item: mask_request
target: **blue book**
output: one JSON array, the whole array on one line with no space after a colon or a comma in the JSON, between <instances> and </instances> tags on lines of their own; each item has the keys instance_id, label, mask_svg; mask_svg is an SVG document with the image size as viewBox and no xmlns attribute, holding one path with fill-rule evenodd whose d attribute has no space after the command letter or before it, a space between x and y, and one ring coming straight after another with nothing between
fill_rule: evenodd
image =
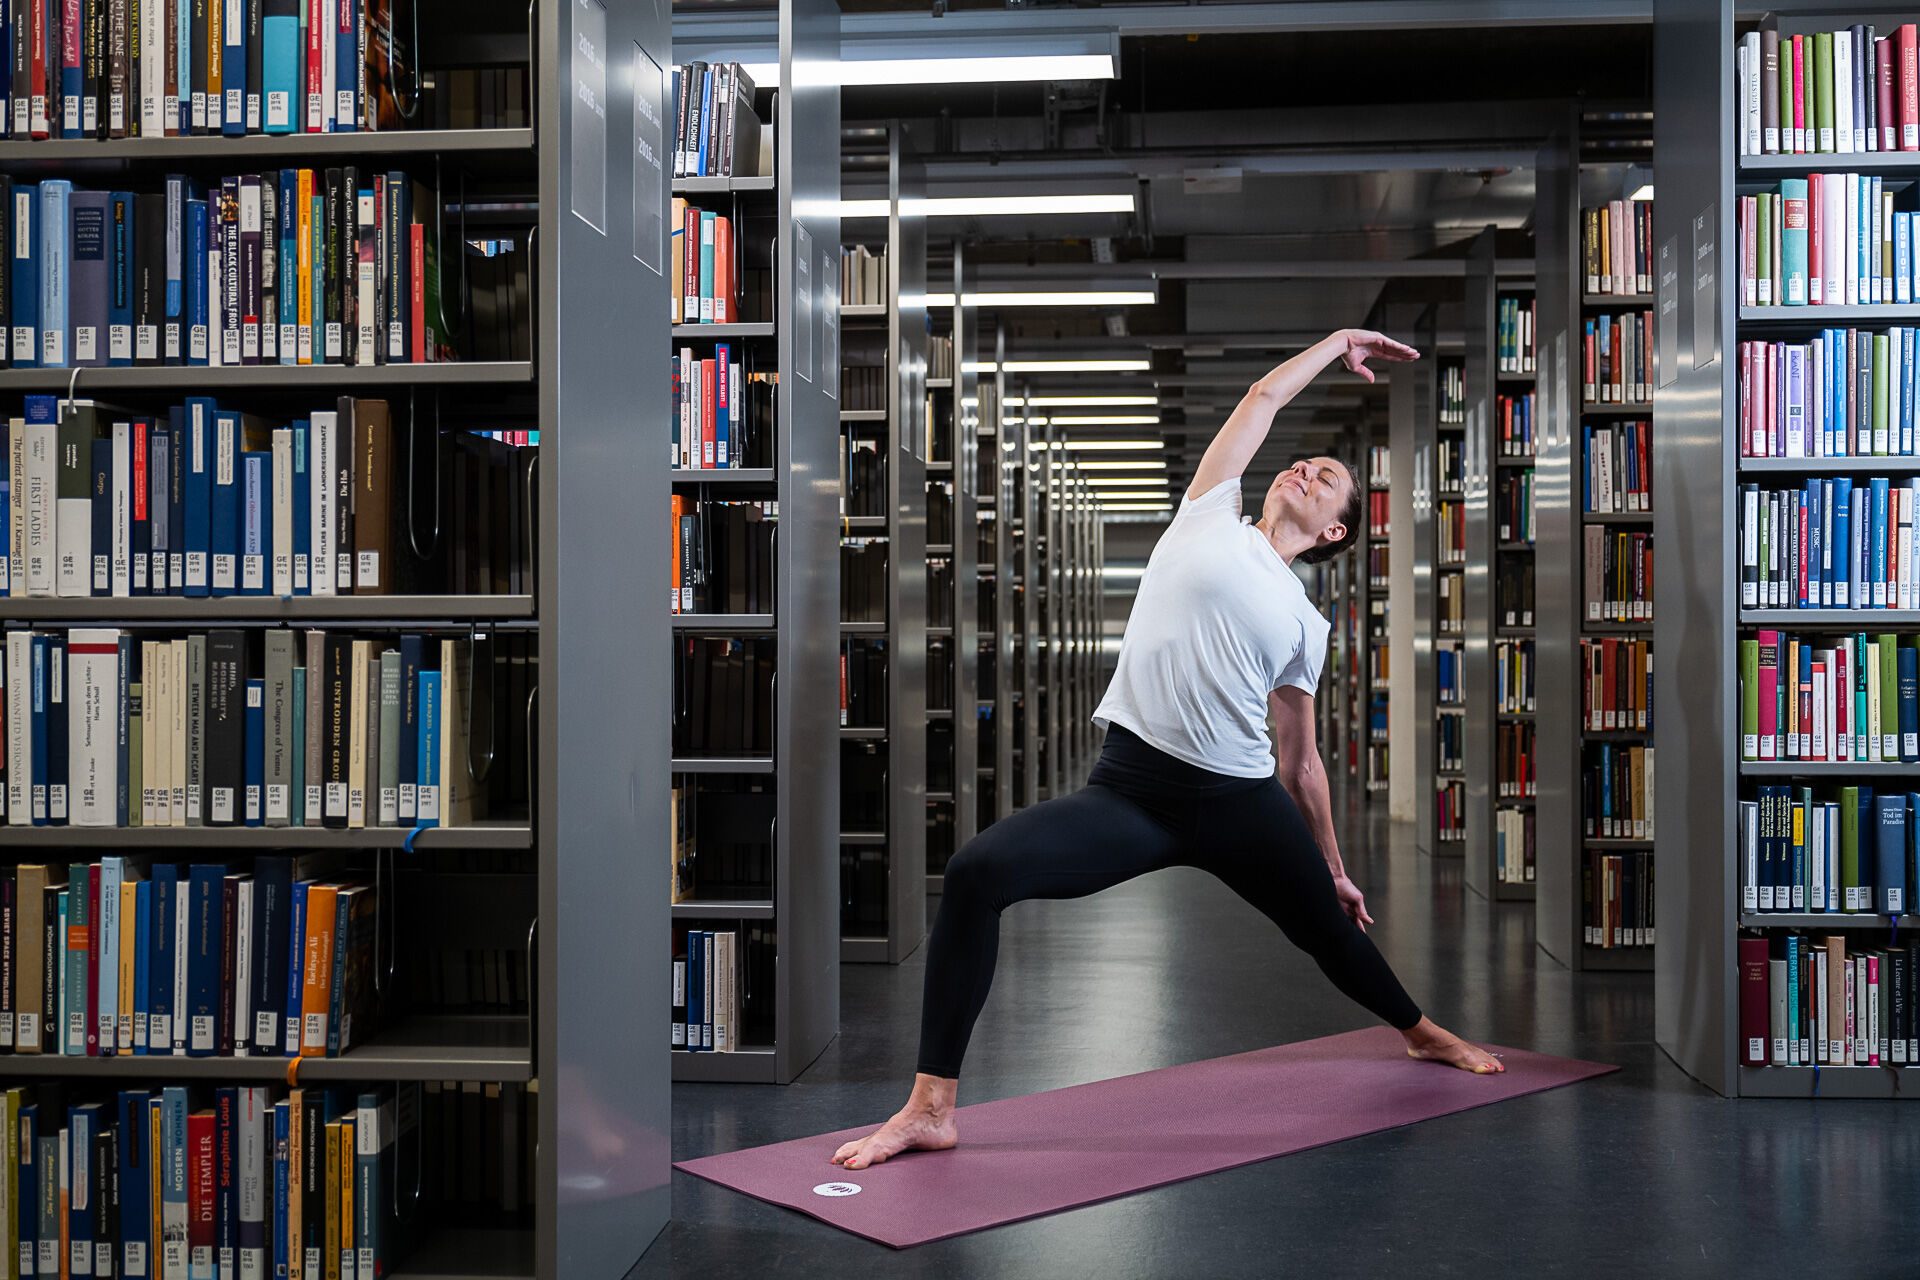
<instances>
[{"instance_id":1,"label":"blue book","mask_svg":"<svg viewBox=\"0 0 1920 1280\"><path fill-rule=\"evenodd\" d=\"M48 19L43 19L48 30L49 50L46 66L48 81L52 82L57 67L61 106L60 119L56 126L59 138L75 140L84 139L91 131L89 118L95 103L84 94L84 72L83 61L86 41L83 36L75 36L70 57L58 22L50 20L53 6L48 5ZM71 6L74 13L85 12L80 4ZM83 117L83 104L88 115Z\"/></svg>"},{"instance_id":2,"label":"blue book","mask_svg":"<svg viewBox=\"0 0 1920 1280\"><path fill-rule=\"evenodd\" d=\"M263 802L265 733L264 698L264 679L255 677L246 681L243 731L244 771L244 809L243 826L264 826Z\"/></svg>"},{"instance_id":3,"label":"blue book","mask_svg":"<svg viewBox=\"0 0 1920 1280\"><path fill-rule=\"evenodd\" d=\"M153 886L148 878L135 881L134 928L134 967L132 1000L133 1020L133 1054L142 1056L149 1052L149 1027L151 968Z\"/></svg>"},{"instance_id":4,"label":"blue book","mask_svg":"<svg viewBox=\"0 0 1920 1280\"><path fill-rule=\"evenodd\" d=\"M161 1090L159 1167L161 1171L159 1192L162 1236L157 1274L168 1277L180 1277L188 1274L188 1094L185 1086L168 1086Z\"/></svg>"},{"instance_id":5,"label":"blue book","mask_svg":"<svg viewBox=\"0 0 1920 1280\"><path fill-rule=\"evenodd\" d=\"M114 546L113 512L114 496L113 471L113 442L111 438L95 437L90 441L91 455L90 499L92 563L88 568L92 596L104 597L112 595L111 552Z\"/></svg>"},{"instance_id":6,"label":"blue book","mask_svg":"<svg viewBox=\"0 0 1920 1280\"><path fill-rule=\"evenodd\" d=\"M288 959L286 990L288 994L282 1025L282 1055L289 1057L298 1057L301 1039L301 1018L300 1001L304 977L304 937L308 881L294 881L290 898Z\"/></svg>"},{"instance_id":7,"label":"blue book","mask_svg":"<svg viewBox=\"0 0 1920 1280\"><path fill-rule=\"evenodd\" d=\"M297 335L298 331L297 212L298 170L287 168L279 171L279 195L276 204L279 242L277 264L279 281L276 299L279 326L278 359L282 365L298 364ZM297 104L303 100L296 91L294 117L297 121L304 115Z\"/></svg>"},{"instance_id":8,"label":"blue book","mask_svg":"<svg viewBox=\"0 0 1920 1280\"><path fill-rule=\"evenodd\" d=\"M1882 794L1876 798L1876 823L1877 839L1875 853L1874 910L1880 914L1899 915L1905 911L1906 864L1908 860L1907 799L1904 794Z\"/></svg>"},{"instance_id":9,"label":"blue book","mask_svg":"<svg viewBox=\"0 0 1920 1280\"><path fill-rule=\"evenodd\" d=\"M687 935L687 1021L686 1034L687 1050L694 1052L701 1051L701 1029L704 1023L703 972L706 933L700 930L688 930Z\"/></svg>"},{"instance_id":10,"label":"blue book","mask_svg":"<svg viewBox=\"0 0 1920 1280\"><path fill-rule=\"evenodd\" d=\"M1910 792L1906 796L1908 817L1904 858L1906 886L1920 885L1920 793Z\"/></svg>"},{"instance_id":11,"label":"blue book","mask_svg":"<svg viewBox=\"0 0 1920 1280\"><path fill-rule=\"evenodd\" d=\"M41 1201L39 1184L40 1166L37 1157L40 1137L39 1104L29 1100L34 1096L30 1092L24 1096L18 1115L18 1156L10 1151L4 1155L16 1164L18 1242L20 1266L16 1274L25 1277L41 1273L41 1256L38 1207ZM59 1275L58 1240L57 1234L51 1243L53 1256L49 1260L54 1268L45 1274Z\"/></svg>"},{"instance_id":12,"label":"blue book","mask_svg":"<svg viewBox=\"0 0 1920 1280\"><path fill-rule=\"evenodd\" d=\"M122 1280L149 1280L153 1275L150 1236L152 1209L150 1095L141 1089L122 1090L117 1096L116 1152L118 1159L118 1212L120 1245L119 1274Z\"/></svg>"},{"instance_id":13,"label":"blue book","mask_svg":"<svg viewBox=\"0 0 1920 1280\"><path fill-rule=\"evenodd\" d=\"M1807 584L1800 601L1803 607L1818 607L1822 604L1823 590L1822 550L1823 538L1821 526L1822 512L1822 482L1817 479L1809 479L1806 484L1803 500L1807 511L1808 527Z\"/></svg>"},{"instance_id":14,"label":"blue book","mask_svg":"<svg viewBox=\"0 0 1920 1280\"><path fill-rule=\"evenodd\" d=\"M248 54L247 23L227 20L221 26L222 48L221 65L224 100L218 131L227 136L244 136L247 131L245 98L248 84ZM229 19L235 15L235 5L229 2L227 12ZM209 101L209 112L211 116L214 104Z\"/></svg>"},{"instance_id":15,"label":"blue book","mask_svg":"<svg viewBox=\"0 0 1920 1280\"><path fill-rule=\"evenodd\" d=\"M210 225L207 200L190 198L185 205L183 240L183 270L185 294L183 304L186 341L185 363L190 366L205 366L209 364L209 299L208 260Z\"/></svg>"},{"instance_id":16,"label":"blue book","mask_svg":"<svg viewBox=\"0 0 1920 1280\"><path fill-rule=\"evenodd\" d=\"M41 208L40 231L40 282L41 366L66 368L71 361L67 343L70 320L71 211L72 183L64 179L47 179L40 184Z\"/></svg>"},{"instance_id":17,"label":"blue book","mask_svg":"<svg viewBox=\"0 0 1920 1280\"><path fill-rule=\"evenodd\" d=\"M706 176L710 174L708 139L711 131L713 80L713 69L709 67L703 71L700 95L697 134L696 176Z\"/></svg>"},{"instance_id":18,"label":"blue book","mask_svg":"<svg viewBox=\"0 0 1920 1280\"><path fill-rule=\"evenodd\" d=\"M216 410L213 415L210 454L209 554L211 591L214 596L232 595L238 590L241 505L240 426L238 413L230 410Z\"/></svg>"},{"instance_id":19,"label":"blue book","mask_svg":"<svg viewBox=\"0 0 1920 1280\"><path fill-rule=\"evenodd\" d=\"M1798 935L1788 934L1785 941L1787 985L1787 1065L1811 1065L1802 1063L1799 1051L1800 1026L1799 953L1799 939Z\"/></svg>"},{"instance_id":20,"label":"blue book","mask_svg":"<svg viewBox=\"0 0 1920 1280\"><path fill-rule=\"evenodd\" d=\"M292 672L291 693L291 734L290 762L292 786L289 810L290 826L305 826L307 816L306 789L305 729L307 672L305 666L296 666Z\"/></svg>"},{"instance_id":21,"label":"blue book","mask_svg":"<svg viewBox=\"0 0 1920 1280\"><path fill-rule=\"evenodd\" d=\"M417 826L428 827L440 825L440 801L441 795L439 769L440 697L441 675L436 671L422 670L419 679L419 721L417 758L418 800Z\"/></svg>"},{"instance_id":22,"label":"blue book","mask_svg":"<svg viewBox=\"0 0 1920 1280\"><path fill-rule=\"evenodd\" d=\"M184 325L186 242L186 203L190 187L188 179L179 175L168 175L165 181L166 249L162 361L168 365L180 365L185 362Z\"/></svg>"},{"instance_id":23,"label":"blue book","mask_svg":"<svg viewBox=\"0 0 1920 1280\"><path fill-rule=\"evenodd\" d=\"M41 203L37 186L23 183L13 187L10 242L7 247L10 275L10 353L12 368L38 367L41 352L39 262L38 247Z\"/></svg>"},{"instance_id":24,"label":"blue book","mask_svg":"<svg viewBox=\"0 0 1920 1280\"><path fill-rule=\"evenodd\" d=\"M311 554L311 471L310 444L311 436L308 420L300 419L291 423L293 472L291 500L293 541L292 558L294 595L309 595L312 591L310 566Z\"/></svg>"},{"instance_id":25,"label":"blue book","mask_svg":"<svg viewBox=\"0 0 1920 1280\"><path fill-rule=\"evenodd\" d=\"M362 61L372 52L363 53L358 40L336 38L334 44L336 60L336 101L334 105L334 131L341 132L357 131L361 107L358 89L363 68ZM341 30L349 32L361 31L361 0L335 0L332 8L339 18Z\"/></svg>"},{"instance_id":26,"label":"blue book","mask_svg":"<svg viewBox=\"0 0 1920 1280\"><path fill-rule=\"evenodd\" d=\"M1856 486L1851 494L1853 509L1849 525L1849 558L1852 607L1859 609L1871 607L1871 594L1868 576L1871 560L1867 541L1870 535L1872 503L1870 486Z\"/></svg>"},{"instance_id":27,"label":"blue book","mask_svg":"<svg viewBox=\"0 0 1920 1280\"><path fill-rule=\"evenodd\" d=\"M273 558L272 529L271 453L263 451L245 451L241 455L243 481L241 499L241 571L239 587L240 595L267 595L270 586L268 568Z\"/></svg>"},{"instance_id":28,"label":"blue book","mask_svg":"<svg viewBox=\"0 0 1920 1280\"><path fill-rule=\"evenodd\" d=\"M50 825L65 826L69 820L68 798L70 770L69 739L69 711L67 691L68 640L64 632L47 639L47 755L48 821Z\"/></svg>"},{"instance_id":29,"label":"blue book","mask_svg":"<svg viewBox=\"0 0 1920 1280\"><path fill-rule=\"evenodd\" d=\"M187 971L187 1036L186 1051L188 1056L211 1056L218 1051L219 1000L224 932L223 923L225 866L220 864L195 864L190 867L186 906L189 913Z\"/></svg>"},{"instance_id":30,"label":"blue book","mask_svg":"<svg viewBox=\"0 0 1920 1280\"><path fill-rule=\"evenodd\" d=\"M1896 661L1898 692L1899 759L1904 762L1920 762L1920 650L1902 644L1897 650Z\"/></svg>"},{"instance_id":31,"label":"blue book","mask_svg":"<svg viewBox=\"0 0 1920 1280\"><path fill-rule=\"evenodd\" d=\"M727 467L735 465L730 459L730 422L731 408L729 400L728 380L730 376L731 351L728 344L717 344L715 357L716 375L716 394L714 435L716 452L715 465L719 467Z\"/></svg>"},{"instance_id":32,"label":"blue book","mask_svg":"<svg viewBox=\"0 0 1920 1280\"><path fill-rule=\"evenodd\" d=\"M173 863L156 863L150 870L151 897L150 956L148 979L148 1052L158 1055L171 1054L173 1050L173 1004L176 946L176 925L179 907L179 868Z\"/></svg>"},{"instance_id":33,"label":"blue book","mask_svg":"<svg viewBox=\"0 0 1920 1280\"><path fill-rule=\"evenodd\" d=\"M1895 295L1893 301L1898 305L1912 302L1911 271L1911 228L1907 217L1902 214L1894 218L1894 275Z\"/></svg>"},{"instance_id":34,"label":"blue book","mask_svg":"<svg viewBox=\"0 0 1920 1280\"><path fill-rule=\"evenodd\" d=\"M288 1101L282 1100L273 1104L271 1131L273 1229L270 1233L272 1276L277 1280L287 1280L289 1273L288 1232L291 1186L291 1109Z\"/></svg>"},{"instance_id":35,"label":"blue book","mask_svg":"<svg viewBox=\"0 0 1920 1280\"><path fill-rule=\"evenodd\" d=\"M132 366L134 359L135 227L135 197L131 191L115 191L109 196L109 279L106 364L116 367Z\"/></svg>"},{"instance_id":36,"label":"blue book","mask_svg":"<svg viewBox=\"0 0 1920 1280\"><path fill-rule=\"evenodd\" d=\"M401 636L399 648L401 669L400 732L396 752L398 763L398 818L401 825L412 826L418 818L420 702L419 694L424 645L423 637L416 633L406 633Z\"/></svg>"},{"instance_id":37,"label":"blue book","mask_svg":"<svg viewBox=\"0 0 1920 1280\"><path fill-rule=\"evenodd\" d=\"M210 397L189 397L185 406L184 441L183 539L185 578L184 594L190 597L210 596L212 586L211 559L215 426L216 407Z\"/></svg>"},{"instance_id":38,"label":"blue book","mask_svg":"<svg viewBox=\"0 0 1920 1280\"><path fill-rule=\"evenodd\" d=\"M1886 606L1888 503L1889 479L1881 475L1870 480L1869 497L1871 512L1871 528L1867 567L1869 591L1866 605L1877 608Z\"/></svg>"},{"instance_id":39,"label":"blue book","mask_svg":"<svg viewBox=\"0 0 1920 1280\"><path fill-rule=\"evenodd\" d=\"M48 799L46 781L48 776L47 741L47 637L35 634L30 650L31 688L29 705L31 718L29 733L30 766L33 782L30 792L30 817L32 825L48 825Z\"/></svg>"},{"instance_id":40,"label":"blue book","mask_svg":"<svg viewBox=\"0 0 1920 1280\"><path fill-rule=\"evenodd\" d=\"M1850 525L1852 518L1852 482L1850 478L1840 477L1833 480L1833 541L1834 551L1831 569L1833 577L1833 608L1853 608L1852 587L1853 575L1848 551L1852 545Z\"/></svg>"},{"instance_id":41,"label":"blue book","mask_svg":"<svg viewBox=\"0 0 1920 1280\"><path fill-rule=\"evenodd\" d=\"M264 132L272 135L299 131L303 99L300 81L303 64L299 0L264 0L261 33L263 48L261 58Z\"/></svg>"},{"instance_id":42,"label":"blue book","mask_svg":"<svg viewBox=\"0 0 1920 1280\"><path fill-rule=\"evenodd\" d=\"M67 1186L69 1257L76 1261L84 1259L90 1270L94 1255L94 1243L100 1221L93 1164L97 1139L106 1118L100 1103L91 1102L69 1106L66 1135L67 1143L65 1178ZM79 1271L74 1267L68 1274Z\"/></svg>"},{"instance_id":43,"label":"blue book","mask_svg":"<svg viewBox=\"0 0 1920 1280\"><path fill-rule=\"evenodd\" d=\"M355 1128L354 1238L356 1246L356 1275L364 1280L387 1275L386 1239L390 1177L387 1165L392 1153L394 1106L375 1091L359 1094Z\"/></svg>"}]
</instances>

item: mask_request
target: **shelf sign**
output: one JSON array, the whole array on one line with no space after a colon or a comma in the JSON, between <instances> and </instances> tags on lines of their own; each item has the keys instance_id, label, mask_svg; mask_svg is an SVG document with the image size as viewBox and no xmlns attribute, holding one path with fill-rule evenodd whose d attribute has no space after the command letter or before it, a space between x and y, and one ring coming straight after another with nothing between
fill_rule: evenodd
<instances>
[{"instance_id":1,"label":"shelf sign","mask_svg":"<svg viewBox=\"0 0 1920 1280\"><path fill-rule=\"evenodd\" d=\"M840 307L838 265L829 260L831 247L823 246L820 281L823 298L819 312L823 329L821 348L821 366L823 373L821 388L831 401L837 400L838 371L840 367L838 315Z\"/></svg>"},{"instance_id":2,"label":"shelf sign","mask_svg":"<svg viewBox=\"0 0 1920 1280\"><path fill-rule=\"evenodd\" d=\"M600 0L573 0L571 75L571 212L604 236L606 225L607 128L606 123L606 10Z\"/></svg>"},{"instance_id":3,"label":"shelf sign","mask_svg":"<svg viewBox=\"0 0 1920 1280\"><path fill-rule=\"evenodd\" d=\"M1710 203L1693 218L1693 281L1694 335L1693 368L1697 370L1711 366L1719 359L1715 243L1715 205Z\"/></svg>"},{"instance_id":4,"label":"shelf sign","mask_svg":"<svg viewBox=\"0 0 1920 1280\"><path fill-rule=\"evenodd\" d=\"M646 268L660 274L664 230L663 115L667 84L661 67L637 41L633 46L633 123L634 153L632 158L633 256Z\"/></svg>"},{"instance_id":5,"label":"shelf sign","mask_svg":"<svg viewBox=\"0 0 1920 1280\"><path fill-rule=\"evenodd\" d=\"M1658 386L1661 390L1672 385L1677 376L1678 287L1677 238L1670 236L1660 245L1658 260L1658 313L1656 325L1657 365Z\"/></svg>"},{"instance_id":6,"label":"shelf sign","mask_svg":"<svg viewBox=\"0 0 1920 1280\"><path fill-rule=\"evenodd\" d=\"M794 223L794 281L795 303L793 332L795 371L799 378L812 383L812 338L814 322L812 237L797 218Z\"/></svg>"},{"instance_id":7,"label":"shelf sign","mask_svg":"<svg viewBox=\"0 0 1920 1280\"><path fill-rule=\"evenodd\" d=\"M1546 443L1554 446L1571 444L1572 424L1568 402L1571 398L1571 390L1568 378L1568 332L1562 327L1555 334L1552 374L1554 382L1548 393L1548 402L1552 407L1549 417L1549 430L1554 437Z\"/></svg>"}]
</instances>

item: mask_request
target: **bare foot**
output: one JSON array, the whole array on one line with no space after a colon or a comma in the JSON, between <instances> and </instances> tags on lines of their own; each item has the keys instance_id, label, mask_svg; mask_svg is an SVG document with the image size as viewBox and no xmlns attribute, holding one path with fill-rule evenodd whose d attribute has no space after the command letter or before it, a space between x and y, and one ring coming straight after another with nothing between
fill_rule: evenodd
<instances>
[{"instance_id":1,"label":"bare foot","mask_svg":"<svg viewBox=\"0 0 1920 1280\"><path fill-rule=\"evenodd\" d=\"M1496 1074L1505 1072L1505 1065L1494 1056L1446 1031L1424 1017L1419 1025L1405 1033L1408 1056L1420 1060L1437 1062L1478 1074Z\"/></svg>"},{"instance_id":2,"label":"bare foot","mask_svg":"<svg viewBox=\"0 0 1920 1280\"><path fill-rule=\"evenodd\" d=\"M942 1150L956 1147L958 1139L957 1129L951 1112L932 1113L909 1106L898 1113L872 1135L843 1144L832 1158L832 1162L853 1171L880 1163L907 1150Z\"/></svg>"}]
</instances>

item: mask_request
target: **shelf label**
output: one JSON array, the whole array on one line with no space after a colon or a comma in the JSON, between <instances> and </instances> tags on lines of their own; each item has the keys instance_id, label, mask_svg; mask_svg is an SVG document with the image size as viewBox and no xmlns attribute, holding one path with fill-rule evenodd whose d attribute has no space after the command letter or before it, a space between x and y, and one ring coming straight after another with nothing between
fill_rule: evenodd
<instances>
[{"instance_id":1,"label":"shelf label","mask_svg":"<svg viewBox=\"0 0 1920 1280\"><path fill-rule=\"evenodd\" d=\"M605 236L607 143L606 122L606 10L600 0L574 0L571 65L571 171L570 192L572 213Z\"/></svg>"},{"instance_id":2,"label":"shelf label","mask_svg":"<svg viewBox=\"0 0 1920 1280\"><path fill-rule=\"evenodd\" d=\"M657 275L661 272L665 204L662 160L663 138L662 120L666 90L662 68L637 41L633 46L633 114L632 199L633 257Z\"/></svg>"},{"instance_id":3,"label":"shelf label","mask_svg":"<svg viewBox=\"0 0 1920 1280\"><path fill-rule=\"evenodd\" d=\"M813 312L813 239L798 218L794 223L794 266L795 322L793 326L795 373L801 379L812 383L812 337L815 320Z\"/></svg>"},{"instance_id":4,"label":"shelf label","mask_svg":"<svg viewBox=\"0 0 1920 1280\"><path fill-rule=\"evenodd\" d=\"M1555 432L1555 438L1547 443L1554 445L1570 445L1573 425L1568 403L1572 396L1568 380L1568 332L1563 328L1555 333L1552 373L1554 384L1549 393L1549 402L1555 407L1551 417L1556 425L1550 424L1549 429Z\"/></svg>"},{"instance_id":5,"label":"shelf label","mask_svg":"<svg viewBox=\"0 0 1920 1280\"><path fill-rule=\"evenodd\" d=\"M1719 358L1715 248L1716 232L1716 207L1710 202L1693 218L1693 326L1694 332L1693 369L1698 370L1712 366Z\"/></svg>"},{"instance_id":6,"label":"shelf label","mask_svg":"<svg viewBox=\"0 0 1920 1280\"><path fill-rule=\"evenodd\" d=\"M1672 385L1677 376L1678 286L1677 237L1670 236L1660 245L1658 260L1658 313L1656 321L1656 335L1659 388L1664 389Z\"/></svg>"},{"instance_id":7,"label":"shelf label","mask_svg":"<svg viewBox=\"0 0 1920 1280\"><path fill-rule=\"evenodd\" d=\"M826 373L822 380L822 389L831 401L837 401L838 371L840 367L838 315L840 304L838 264L827 257L829 249L823 249L821 275L823 304L820 310L823 326L822 355L822 368Z\"/></svg>"}]
</instances>

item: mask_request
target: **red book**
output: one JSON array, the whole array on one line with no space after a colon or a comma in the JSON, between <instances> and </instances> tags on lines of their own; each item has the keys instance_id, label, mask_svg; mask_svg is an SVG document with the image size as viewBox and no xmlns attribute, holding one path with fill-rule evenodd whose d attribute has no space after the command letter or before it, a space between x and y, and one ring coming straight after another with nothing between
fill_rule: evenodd
<instances>
[{"instance_id":1,"label":"red book","mask_svg":"<svg viewBox=\"0 0 1920 1280\"><path fill-rule=\"evenodd\" d=\"M30 43L30 131L33 139L47 139L50 135L50 123L51 107L47 95L48 86L45 33L49 0L31 0Z\"/></svg>"},{"instance_id":2,"label":"red book","mask_svg":"<svg viewBox=\"0 0 1920 1280\"><path fill-rule=\"evenodd\" d=\"M132 499L132 523L136 528L149 523L148 502L148 446L150 421L137 420L131 433L132 467L131 495ZM155 590L148 571L149 554L143 553L134 557L131 585L137 591L143 589L164 595L164 590Z\"/></svg>"},{"instance_id":3,"label":"red book","mask_svg":"<svg viewBox=\"0 0 1920 1280\"><path fill-rule=\"evenodd\" d=\"M1760 937L1743 937L1738 940L1740 1035L1741 1065L1746 1066L1766 1066L1768 1062L1768 1046L1770 1031L1770 1013L1767 939Z\"/></svg>"},{"instance_id":4,"label":"red book","mask_svg":"<svg viewBox=\"0 0 1920 1280\"><path fill-rule=\"evenodd\" d=\"M415 221L408 229L410 240L410 263L409 302L411 326L411 343L410 360L416 364L426 363L426 319L424 305L424 225Z\"/></svg>"},{"instance_id":5,"label":"red book","mask_svg":"<svg viewBox=\"0 0 1920 1280\"><path fill-rule=\"evenodd\" d=\"M1795 141L1794 152L1804 153L1812 149L1808 142L1806 99L1806 37L1797 34L1792 37L1792 95Z\"/></svg>"},{"instance_id":6,"label":"red book","mask_svg":"<svg viewBox=\"0 0 1920 1280\"><path fill-rule=\"evenodd\" d=\"M1896 90L1894 75L1894 41L1889 38L1874 41L1874 69L1879 136L1873 140L1877 150L1893 151L1898 149L1898 128L1895 109Z\"/></svg>"},{"instance_id":7,"label":"red book","mask_svg":"<svg viewBox=\"0 0 1920 1280\"><path fill-rule=\"evenodd\" d=\"M216 1223L216 1204L218 1193L218 1177L216 1165L216 1128L214 1112L200 1109L189 1114L186 1152L188 1195L188 1238L190 1269L197 1275L214 1275L217 1236Z\"/></svg>"},{"instance_id":8,"label":"red book","mask_svg":"<svg viewBox=\"0 0 1920 1280\"><path fill-rule=\"evenodd\" d=\"M1898 43L1897 60L1900 138L1898 149L1908 151L1920 150L1920 67L1917 62L1916 24L1908 23L1898 27L1895 34Z\"/></svg>"},{"instance_id":9,"label":"red book","mask_svg":"<svg viewBox=\"0 0 1920 1280\"><path fill-rule=\"evenodd\" d=\"M1823 245L1821 210L1823 206L1822 174L1808 174L1807 223L1808 249L1807 261L1808 293L1807 301L1810 306L1823 303L1822 253Z\"/></svg>"},{"instance_id":10,"label":"red book","mask_svg":"<svg viewBox=\"0 0 1920 1280\"><path fill-rule=\"evenodd\" d=\"M97 998L99 987L100 941L102 934L100 900L100 865L96 862L88 867L88 898L87 977L86 990L80 1001L84 1011L87 1056L99 1056L100 1050L97 1021ZM107 1051L111 1055L115 1050L110 1044Z\"/></svg>"}]
</instances>

